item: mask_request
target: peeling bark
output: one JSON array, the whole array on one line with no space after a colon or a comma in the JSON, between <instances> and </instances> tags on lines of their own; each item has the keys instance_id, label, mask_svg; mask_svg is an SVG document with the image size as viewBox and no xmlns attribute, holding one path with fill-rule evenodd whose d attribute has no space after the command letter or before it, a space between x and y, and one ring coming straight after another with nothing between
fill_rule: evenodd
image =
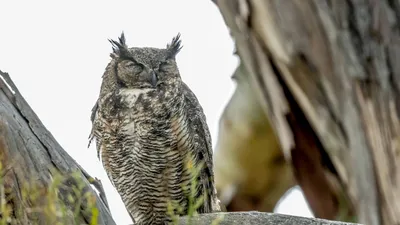
<instances>
[{"instance_id":1,"label":"peeling bark","mask_svg":"<svg viewBox=\"0 0 400 225\"><path fill-rule=\"evenodd\" d=\"M400 2L392 0L381 1L373 0L308 0L304 1L258 0L215 0L236 43L237 51L254 91L280 142L282 150L287 160L292 166L297 181L302 188L315 216L323 218L349 220L353 215L357 217L359 222L367 224L400 224L400 215L399 154L399 140L400 130L399 115L400 103L399 88L400 66L395 63L400 56Z\"/></svg>"}]
</instances>

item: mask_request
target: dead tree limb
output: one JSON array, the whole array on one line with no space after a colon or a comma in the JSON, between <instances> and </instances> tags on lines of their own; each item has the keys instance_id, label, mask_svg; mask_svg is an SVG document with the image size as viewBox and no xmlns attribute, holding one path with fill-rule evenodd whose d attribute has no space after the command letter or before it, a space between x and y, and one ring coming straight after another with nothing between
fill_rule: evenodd
<instances>
[{"instance_id":1,"label":"dead tree limb","mask_svg":"<svg viewBox=\"0 0 400 225\"><path fill-rule=\"evenodd\" d=\"M1 164L3 169L2 178L4 187L8 194L8 202L13 208L12 216L18 219L15 223L20 224L47 224L48 222L43 218L41 213L36 212L34 207L41 207L36 205L30 205L31 198L27 202L24 196L25 188L30 185L35 185L36 191L43 192L48 192L47 188L54 182L56 173L67 177L63 182L54 203L58 207L67 207L67 213L71 214L75 202L68 200L73 193L71 188L77 186L79 181L83 183L83 189L81 193L73 197L83 198L85 194L89 193L95 196L95 205L98 211L98 224L107 225L111 225L115 224L110 214L102 187L98 180L91 178L85 170L80 166L64 151L51 134L44 126L25 100L21 95L7 73L0 72L0 148ZM72 215L66 219L65 224L88 224L92 218L92 212L87 212L88 202L83 200L78 218L73 218ZM45 205L50 204L52 199L48 198L38 199ZM91 186L91 182L99 189L100 197L95 193ZM74 171L78 174L77 179L68 178Z\"/></svg>"},{"instance_id":2,"label":"dead tree limb","mask_svg":"<svg viewBox=\"0 0 400 225\"><path fill-rule=\"evenodd\" d=\"M360 224L348 223L311 218L307 218L295 216L278 214L267 213L253 212L236 212L234 213L224 213L202 214L192 220L192 225L208 225L212 224L225 225L362 225ZM187 218L183 217L180 221L179 225L183 225L187 224Z\"/></svg>"},{"instance_id":3,"label":"dead tree limb","mask_svg":"<svg viewBox=\"0 0 400 225\"><path fill-rule=\"evenodd\" d=\"M400 129L399 117L400 101L400 66L396 62L400 57L400 1L352 0L306 0L302 1L288 0L215 0L236 43L237 52L247 72L248 78L259 102L279 139L282 150L288 162L292 165L295 178L303 190L311 208L317 217L348 220L353 215L357 217L359 222L372 225L381 224L400 224L400 171L399 167L400 151L399 143Z\"/></svg>"}]
</instances>

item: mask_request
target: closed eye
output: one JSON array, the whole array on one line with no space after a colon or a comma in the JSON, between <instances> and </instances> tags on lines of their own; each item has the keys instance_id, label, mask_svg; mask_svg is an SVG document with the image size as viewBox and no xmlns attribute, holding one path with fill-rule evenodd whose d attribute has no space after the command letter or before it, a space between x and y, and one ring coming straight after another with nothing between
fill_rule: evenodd
<instances>
[{"instance_id":1,"label":"closed eye","mask_svg":"<svg viewBox=\"0 0 400 225\"><path fill-rule=\"evenodd\" d=\"M144 66L142 64L134 62L135 61L129 61L124 65L128 68L133 71L134 74L137 74L142 72L144 68Z\"/></svg>"},{"instance_id":2,"label":"closed eye","mask_svg":"<svg viewBox=\"0 0 400 225\"><path fill-rule=\"evenodd\" d=\"M128 61L125 65L127 67L131 67L139 65L138 64L132 61Z\"/></svg>"}]
</instances>

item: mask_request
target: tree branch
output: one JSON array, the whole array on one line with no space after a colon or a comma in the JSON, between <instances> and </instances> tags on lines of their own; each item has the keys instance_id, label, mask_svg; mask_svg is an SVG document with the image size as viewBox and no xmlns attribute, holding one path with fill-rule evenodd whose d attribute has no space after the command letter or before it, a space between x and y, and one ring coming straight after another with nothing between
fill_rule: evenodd
<instances>
[{"instance_id":1,"label":"tree branch","mask_svg":"<svg viewBox=\"0 0 400 225\"><path fill-rule=\"evenodd\" d=\"M0 147L2 166L8 168L4 176L6 188L12 188L15 194L12 198L12 202L14 206L20 205L25 219L29 221L34 219L30 209L22 204L23 186L33 181L45 190L53 181L56 174L68 176L74 172L79 171L77 183L83 182L85 192L79 197L84 197L83 194L88 192L95 196L95 205L99 211L98 224L105 225L111 225L115 224L110 213L101 183L97 179L93 179L81 166L64 151L51 134L44 126L25 100L7 73L0 71ZM73 208L74 202L66 201L72 190L60 191L58 200L68 207ZM80 218L79 221L88 223L91 219L91 213L87 213L87 208L81 208ZM100 198L90 186L91 182L99 189ZM67 179L68 186L73 186L78 184ZM44 220L39 218L39 224L45 224ZM83 207L87 206L87 202L84 202Z\"/></svg>"}]
</instances>

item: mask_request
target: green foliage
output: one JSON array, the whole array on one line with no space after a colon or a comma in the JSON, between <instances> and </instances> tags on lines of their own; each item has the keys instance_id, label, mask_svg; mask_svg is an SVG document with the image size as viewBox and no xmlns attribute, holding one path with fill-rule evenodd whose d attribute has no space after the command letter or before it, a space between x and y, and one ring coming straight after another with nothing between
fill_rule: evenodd
<instances>
[{"instance_id":1,"label":"green foliage","mask_svg":"<svg viewBox=\"0 0 400 225\"><path fill-rule=\"evenodd\" d=\"M7 180L1 162L0 164L0 225L17 224L30 224L34 225L39 224L66 225L79 225L84 224L97 225L98 211L96 207L96 197L90 192L85 189L85 184L80 175L80 171L65 175L62 175L54 171L50 172L50 184L46 186L44 182L31 180L17 185L11 183ZM84 220L89 218L89 222ZM9 185L13 187L8 189Z\"/></svg>"},{"instance_id":2,"label":"green foliage","mask_svg":"<svg viewBox=\"0 0 400 225\"><path fill-rule=\"evenodd\" d=\"M11 214L12 210L9 204L7 204L8 200L6 197L6 191L3 178L3 168L1 162L0 165L0 210L1 216L0 225L5 225L9 222L9 218Z\"/></svg>"},{"instance_id":3,"label":"green foliage","mask_svg":"<svg viewBox=\"0 0 400 225\"><path fill-rule=\"evenodd\" d=\"M191 179L190 180L190 189L186 186L181 186L188 199L188 211L186 217L187 221L187 225L193 225L193 218L198 215L197 211L201 206L203 204L206 197L205 196L197 197L196 195L196 191L198 188L198 178L202 169L204 165L203 162L197 165L193 161L192 156L189 156L186 161L186 168L190 174ZM167 215L171 217L172 221L172 225L178 225L179 217L183 212L183 208L178 202L174 201L168 202ZM223 217L219 217L213 221L211 225L218 225L223 219Z\"/></svg>"}]
</instances>

